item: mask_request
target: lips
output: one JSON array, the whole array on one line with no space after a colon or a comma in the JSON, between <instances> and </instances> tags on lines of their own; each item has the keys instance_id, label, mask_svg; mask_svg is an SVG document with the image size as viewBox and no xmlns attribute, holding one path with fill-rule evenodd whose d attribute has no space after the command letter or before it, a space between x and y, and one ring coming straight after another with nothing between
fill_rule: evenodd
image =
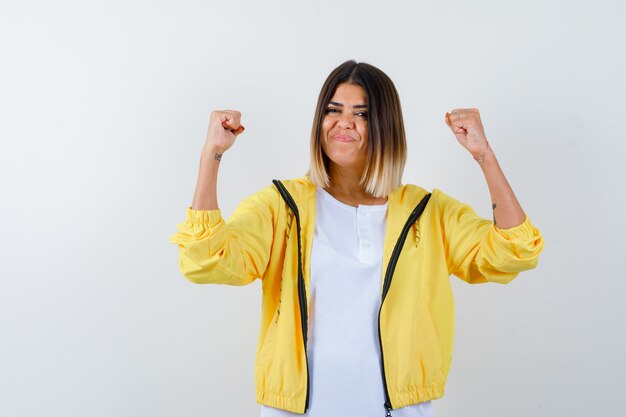
<instances>
[{"instance_id":1,"label":"lips","mask_svg":"<svg viewBox=\"0 0 626 417\"><path fill-rule=\"evenodd\" d=\"M332 135L332 138L337 141L342 142L348 142L355 141L355 139L348 135L342 134L335 134L337 135Z\"/></svg>"}]
</instances>

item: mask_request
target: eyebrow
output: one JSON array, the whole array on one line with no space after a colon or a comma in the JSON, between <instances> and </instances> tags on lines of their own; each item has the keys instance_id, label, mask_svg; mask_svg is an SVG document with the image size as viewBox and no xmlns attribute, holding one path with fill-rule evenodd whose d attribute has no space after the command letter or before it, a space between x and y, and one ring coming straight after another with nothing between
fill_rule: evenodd
<instances>
[{"instance_id":1,"label":"eyebrow","mask_svg":"<svg viewBox=\"0 0 626 417\"><path fill-rule=\"evenodd\" d=\"M330 101L328 104L337 106L341 107L345 106L342 103ZM353 108L367 108L367 105L365 104L356 104L358 105L354 105Z\"/></svg>"}]
</instances>

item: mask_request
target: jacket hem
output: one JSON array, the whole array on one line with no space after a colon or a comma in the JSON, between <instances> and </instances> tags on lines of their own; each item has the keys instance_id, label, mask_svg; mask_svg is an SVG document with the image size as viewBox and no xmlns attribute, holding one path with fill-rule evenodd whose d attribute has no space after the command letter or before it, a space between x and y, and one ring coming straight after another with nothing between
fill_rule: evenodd
<instances>
[{"instance_id":1,"label":"jacket hem","mask_svg":"<svg viewBox=\"0 0 626 417\"><path fill-rule=\"evenodd\" d=\"M444 385L431 385L433 386L421 387L415 387L399 392L394 392L390 393L390 397L393 409L396 409L418 403L436 399L442 397L444 394Z\"/></svg>"},{"instance_id":2,"label":"jacket hem","mask_svg":"<svg viewBox=\"0 0 626 417\"><path fill-rule=\"evenodd\" d=\"M269 392L257 391L256 396L256 403L273 407L300 414L304 414L305 399L303 398L290 397L275 393Z\"/></svg>"}]
</instances>

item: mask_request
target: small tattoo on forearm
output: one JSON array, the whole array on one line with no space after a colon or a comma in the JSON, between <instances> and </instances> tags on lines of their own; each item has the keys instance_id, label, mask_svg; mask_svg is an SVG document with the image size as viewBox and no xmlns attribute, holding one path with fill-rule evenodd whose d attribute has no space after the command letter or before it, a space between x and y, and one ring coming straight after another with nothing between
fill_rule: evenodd
<instances>
[{"instance_id":1,"label":"small tattoo on forearm","mask_svg":"<svg viewBox=\"0 0 626 417\"><path fill-rule=\"evenodd\" d=\"M220 161L221 161L222 155L222 154L215 153L215 160Z\"/></svg>"},{"instance_id":2,"label":"small tattoo on forearm","mask_svg":"<svg viewBox=\"0 0 626 417\"><path fill-rule=\"evenodd\" d=\"M498 226L497 225L496 219L495 216L495 212L493 215L493 219L494 225ZM492 205L492 210L495 210L497 206L496 205L494 202Z\"/></svg>"}]
</instances>

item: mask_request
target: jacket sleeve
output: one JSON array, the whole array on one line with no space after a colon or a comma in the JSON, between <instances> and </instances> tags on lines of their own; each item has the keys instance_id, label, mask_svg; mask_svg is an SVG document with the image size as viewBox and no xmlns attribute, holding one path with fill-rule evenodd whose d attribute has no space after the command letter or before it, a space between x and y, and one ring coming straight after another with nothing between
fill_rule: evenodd
<instances>
[{"instance_id":1,"label":"jacket sleeve","mask_svg":"<svg viewBox=\"0 0 626 417\"><path fill-rule=\"evenodd\" d=\"M262 279L269 260L276 225L277 211L280 207L278 200L280 197L273 185L243 200L226 222L222 217L221 210L195 210L188 206L186 221L177 225L177 232L169 237L169 241L179 246L179 265L182 275L192 282L205 284L248 285L257 278Z\"/></svg>"},{"instance_id":2,"label":"jacket sleeve","mask_svg":"<svg viewBox=\"0 0 626 417\"><path fill-rule=\"evenodd\" d=\"M472 207L447 195L439 190L435 189L432 195L437 197L436 201L442 227L448 272L472 284L476 283L493 282L505 284L511 281L522 271L535 268L538 262L538 257L544 246L544 240L539 230L533 226L528 217L519 225L508 229L502 229L496 226L493 221L479 217Z\"/></svg>"}]
</instances>

